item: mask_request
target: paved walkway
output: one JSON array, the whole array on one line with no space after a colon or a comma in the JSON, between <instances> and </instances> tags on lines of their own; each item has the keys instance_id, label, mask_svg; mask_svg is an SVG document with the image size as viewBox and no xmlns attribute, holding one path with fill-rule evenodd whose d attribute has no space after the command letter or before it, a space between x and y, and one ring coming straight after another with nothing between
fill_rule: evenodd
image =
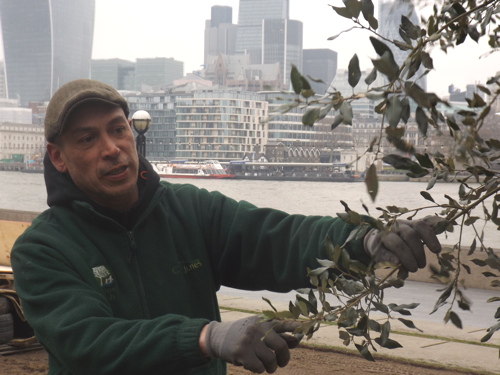
<instances>
[{"instance_id":1,"label":"paved walkway","mask_svg":"<svg viewBox=\"0 0 500 375\"><path fill-rule=\"evenodd\" d=\"M377 348L378 352L373 356L382 355L438 365L448 368L459 368L485 374L500 374L500 361L499 356L500 334L494 335L488 342L489 346L479 342L486 332L477 328L464 327L463 329L458 329L450 323L446 324L426 321L417 321L409 317L423 333L408 328L397 320L391 320L392 331L390 337L400 343L404 348L392 349ZM245 298L219 293L218 297L223 321L231 321L250 315L240 310L258 312L270 309L269 305L261 299ZM312 339L305 342L310 344L356 350L353 346L345 347L339 338L337 326L323 325L314 335ZM282 302L272 303L279 310L288 310L288 305ZM491 348L491 343L497 346Z\"/></svg>"}]
</instances>

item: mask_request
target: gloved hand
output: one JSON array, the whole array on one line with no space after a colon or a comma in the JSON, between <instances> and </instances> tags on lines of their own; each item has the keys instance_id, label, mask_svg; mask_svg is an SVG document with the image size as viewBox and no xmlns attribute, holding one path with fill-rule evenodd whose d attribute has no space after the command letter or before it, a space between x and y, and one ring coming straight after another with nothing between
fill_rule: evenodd
<instances>
[{"instance_id":1,"label":"gloved hand","mask_svg":"<svg viewBox=\"0 0 500 375\"><path fill-rule=\"evenodd\" d=\"M368 232L364 239L364 247L366 252L371 255L376 263L383 262L390 262L396 264L402 264L409 272L414 272L426 266L426 260L423 243L434 253L440 253L441 247L433 228L440 219L435 216L429 216L419 220L397 220L388 231L380 231L374 228Z\"/></svg>"},{"instance_id":2,"label":"gloved hand","mask_svg":"<svg viewBox=\"0 0 500 375\"><path fill-rule=\"evenodd\" d=\"M285 334L285 332L292 332L302 324L300 322L290 321L263 321L257 316L252 316L232 322L222 322L213 321L208 324L205 335L205 348L208 355L212 358L218 358L235 365L240 365L250 371L257 373L269 372L274 373L278 366L283 367L288 364L290 357L289 349L297 346L299 342L294 336Z\"/></svg>"}]
</instances>

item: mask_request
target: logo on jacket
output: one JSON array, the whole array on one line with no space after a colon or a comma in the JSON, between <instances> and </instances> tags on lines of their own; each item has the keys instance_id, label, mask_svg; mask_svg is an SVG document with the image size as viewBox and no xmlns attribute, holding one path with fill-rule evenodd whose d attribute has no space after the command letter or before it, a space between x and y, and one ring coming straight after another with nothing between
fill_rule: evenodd
<instances>
[{"instance_id":1,"label":"logo on jacket","mask_svg":"<svg viewBox=\"0 0 500 375\"><path fill-rule=\"evenodd\" d=\"M116 300L117 297L113 277L108 269L104 266L98 266L92 268L94 276L101 287L104 294L109 301Z\"/></svg>"},{"instance_id":2,"label":"logo on jacket","mask_svg":"<svg viewBox=\"0 0 500 375\"><path fill-rule=\"evenodd\" d=\"M111 274L108 269L104 266L98 266L92 268L95 277L98 281L99 282L101 287L108 287L114 284L114 280Z\"/></svg>"},{"instance_id":3,"label":"logo on jacket","mask_svg":"<svg viewBox=\"0 0 500 375\"><path fill-rule=\"evenodd\" d=\"M186 274L191 272L201 267L202 267L202 262L198 259L196 259L191 261L185 262L180 262L175 265L172 269L173 274Z\"/></svg>"}]
</instances>

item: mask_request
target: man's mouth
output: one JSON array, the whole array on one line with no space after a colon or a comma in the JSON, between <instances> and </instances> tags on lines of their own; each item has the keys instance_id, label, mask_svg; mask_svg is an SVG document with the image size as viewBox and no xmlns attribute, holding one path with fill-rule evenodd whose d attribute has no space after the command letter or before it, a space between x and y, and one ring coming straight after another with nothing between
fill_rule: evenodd
<instances>
[{"instance_id":1,"label":"man's mouth","mask_svg":"<svg viewBox=\"0 0 500 375\"><path fill-rule=\"evenodd\" d=\"M127 168L127 166L124 166L117 168L110 171L106 173L106 175L111 176L118 175L124 172Z\"/></svg>"}]
</instances>

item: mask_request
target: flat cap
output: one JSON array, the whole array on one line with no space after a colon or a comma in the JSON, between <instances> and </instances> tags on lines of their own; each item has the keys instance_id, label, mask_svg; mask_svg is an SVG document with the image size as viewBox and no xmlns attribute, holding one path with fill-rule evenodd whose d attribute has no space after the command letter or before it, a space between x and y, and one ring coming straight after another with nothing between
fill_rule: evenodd
<instances>
[{"instance_id":1,"label":"flat cap","mask_svg":"<svg viewBox=\"0 0 500 375\"><path fill-rule=\"evenodd\" d=\"M88 79L78 79L67 83L60 87L54 94L51 99L47 108L45 119L45 137L47 141L53 142L56 137L61 134L68 118L71 112L84 102L95 101L100 101L120 106L124 111L127 118L129 114L128 102L112 87L99 81Z\"/></svg>"}]
</instances>

